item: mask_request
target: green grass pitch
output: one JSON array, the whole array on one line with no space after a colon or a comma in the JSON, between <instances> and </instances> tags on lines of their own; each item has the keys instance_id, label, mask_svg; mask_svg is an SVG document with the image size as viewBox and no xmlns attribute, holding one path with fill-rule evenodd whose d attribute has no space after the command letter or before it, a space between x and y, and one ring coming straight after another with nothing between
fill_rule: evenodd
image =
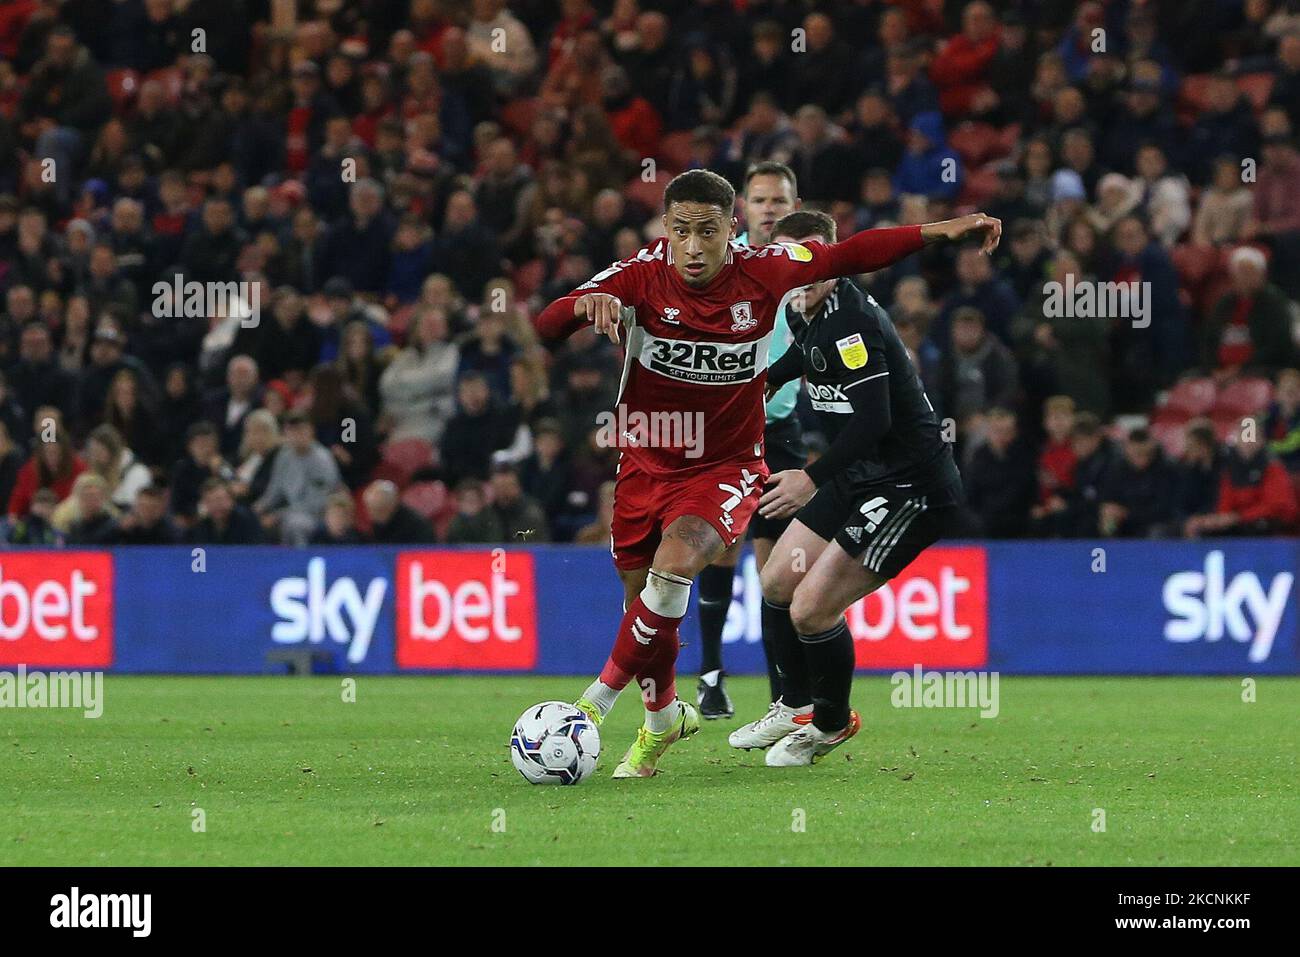
<instances>
[{"instance_id":1,"label":"green grass pitch","mask_svg":"<svg viewBox=\"0 0 1300 957\"><path fill-rule=\"evenodd\" d=\"M343 702L342 678L150 678L107 675L103 716L91 721L72 711L0 709L0 865L674 865L1300 865L1300 678L1259 678L1255 703L1243 703L1241 680L1229 678L1002 678L999 717L983 720L972 710L891 708L887 677L859 677L853 695L865 725L859 737L811 769L767 769L760 752L734 753L725 742L736 721L706 722L702 734L671 749L657 778L622 782L608 778L641 717L636 695L628 693L602 729L603 753L597 775L577 787L531 787L511 768L506 747L512 722L527 705L547 699L572 700L586 683L578 678L358 677L355 703ZM757 716L766 704L766 681L752 678L730 681L739 719ZM202 809L205 831L195 832L195 810Z\"/></svg>"}]
</instances>

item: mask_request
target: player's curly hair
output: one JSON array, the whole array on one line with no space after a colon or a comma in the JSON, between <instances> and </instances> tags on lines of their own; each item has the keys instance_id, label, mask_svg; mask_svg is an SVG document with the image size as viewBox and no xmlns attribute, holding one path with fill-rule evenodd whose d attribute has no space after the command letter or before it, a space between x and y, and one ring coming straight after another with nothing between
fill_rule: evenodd
<instances>
[{"instance_id":1,"label":"player's curly hair","mask_svg":"<svg viewBox=\"0 0 1300 957\"><path fill-rule=\"evenodd\" d=\"M665 190L664 198L665 210L669 210L674 203L687 202L718 206L723 210L725 215L730 216L734 210L735 198L735 191L731 184L721 175L705 169L696 169L681 173L672 179Z\"/></svg>"}]
</instances>

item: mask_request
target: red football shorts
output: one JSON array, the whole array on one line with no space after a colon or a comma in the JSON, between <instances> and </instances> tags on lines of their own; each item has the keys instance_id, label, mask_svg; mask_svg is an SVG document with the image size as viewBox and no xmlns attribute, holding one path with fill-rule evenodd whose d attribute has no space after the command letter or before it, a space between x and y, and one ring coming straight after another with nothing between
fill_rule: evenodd
<instances>
[{"instance_id":1,"label":"red football shorts","mask_svg":"<svg viewBox=\"0 0 1300 957\"><path fill-rule=\"evenodd\" d=\"M612 550L615 566L623 571L650 566L664 529L680 516L689 515L704 519L718 531L727 546L742 538L758 506L769 471L762 458L721 464L680 478L656 478L639 469L631 458L623 455L616 480L612 527Z\"/></svg>"}]
</instances>

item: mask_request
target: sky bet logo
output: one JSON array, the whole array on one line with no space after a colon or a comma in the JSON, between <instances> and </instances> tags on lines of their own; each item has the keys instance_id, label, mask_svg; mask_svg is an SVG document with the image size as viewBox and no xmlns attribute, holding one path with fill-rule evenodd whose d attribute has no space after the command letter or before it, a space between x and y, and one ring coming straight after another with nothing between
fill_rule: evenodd
<instances>
[{"instance_id":1,"label":"sky bet logo","mask_svg":"<svg viewBox=\"0 0 1300 957\"><path fill-rule=\"evenodd\" d=\"M537 622L533 554L497 548L491 551L407 552L398 556L396 575L396 656L399 669L528 670L537 663Z\"/></svg>"},{"instance_id":2,"label":"sky bet logo","mask_svg":"<svg viewBox=\"0 0 1300 957\"><path fill-rule=\"evenodd\" d=\"M1261 663L1268 659L1288 602L1295 576L1289 572L1277 573L1266 591L1255 572L1243 571L1226 580L1224 552L1216 550L1206 554L1203 571L1180 571L1166 579L1163 590L1164 607L1172 617L1163 628L1166 639L1174 642L1219 641L1227 634L1237 642L1249 642L1248 658L1251 663Z\"/></svg>"},{"instance_id":3,"label":"sky bet logo","mask_svg":"<svg viewBox=\"0 0 1300 957\"><path fill-rule=\"evenodd\" d=\"M376 628L388 585L384 578L373 578L363 592L351 577L341 577L331 582L327 577L326 560L320 557L314 557L308 561L306 577L288 577L277 580L271 588L270 601L272 610L280 619L272 626L271 637L276 643L293 644L305 641L318 645L328 639L347 646L347 662L355 665L364 661Z\"/></svg>"}]
</instances>

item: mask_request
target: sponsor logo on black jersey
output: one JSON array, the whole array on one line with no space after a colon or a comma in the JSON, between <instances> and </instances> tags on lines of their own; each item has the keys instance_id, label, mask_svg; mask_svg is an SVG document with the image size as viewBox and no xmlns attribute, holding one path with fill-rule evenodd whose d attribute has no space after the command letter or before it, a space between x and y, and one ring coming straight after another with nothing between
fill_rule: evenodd
<instances>
[{"instance_id":1,"label":"sponsor logo on black jersey","mask_svg":"<svg viewBox=\"0 0 1300 957\"><path fill-rule=\"evenodd\" d=\"M853 409L850 401L839 385L831 384L819 384L808 380L807 389L814 410L847 414L852 413Z\"/></svg>"}]
</instances>

